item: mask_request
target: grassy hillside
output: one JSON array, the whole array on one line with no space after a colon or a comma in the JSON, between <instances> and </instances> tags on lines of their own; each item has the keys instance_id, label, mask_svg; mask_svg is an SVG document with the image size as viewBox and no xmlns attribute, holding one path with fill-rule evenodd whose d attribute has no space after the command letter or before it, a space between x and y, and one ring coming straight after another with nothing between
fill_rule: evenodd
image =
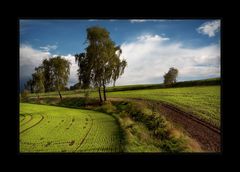
<instances>
[{"instance_id":1,"label":"grassy hillside","mask_svg":"<svg viewBox=\"0 0 240 172\"><path fill-rule=\"evenodd\" d=\"M219 127L220 125L220 86L196 86L194 87L171 88L163 89L154 89L144 90L124 91L112 92L108 93L108 97L132 98L140 98L148 100L161 101L177 107L187 112L193 113L193 114L202 119L213 124L214 125Z\"/></svg>"},{"instance_id":2,"label":"grassy hillside","mask_svg":"<svg viewBox=\"0 0 240 172\"><path fill-rule=\"evenodd\" d=\"M211 123L216 126L220 127L220 99L221 101L220 92L220 78L213 78L213 79L193 81L178 82L171 88L163 88L163 85L159 84L145 85L132 85L113 87L108 87L107 97L132 98L139 98L149 100L157 101L161 101L177 107L183 110L191 113L197 117ZM84 90L74 90L62 92L63 98L68 99L69 103L75 102L71 100L81 97L84 97ZM40 97L45 99L54 98L58 101L58 95L55 91L50 93L44 93L40 94ZM98 93L94 90L90 90L90 98L98 98ZM30 102L36 100L36 94L30 94ZM76 100L77 104L82 103L77 101Z\"/></svg>"},{"instance_id":3,"label":"grassy hillside","mask_svg":"<svg viewBox=\"0 0 240 172\"><path fill-rule=\"evenodd\" d=\"M200 80L188 81L178 82L170 86L164 86L164 84L147 84L129 85L119 86L111 87L111 86L106 88L107 92L124 91L133 90L152 89L166 88L173 87L173 88L182 87L201 86L220 85L221 81L221 79L219 78L212 78L208 79ZM77 89L79 90L62 91L61 94L63 95L72 96L70 95L84 94L85 90ZM46 93L41 93L38 95L45 97L53 97L58 96L58 93L56 92L50 92ZM95 92L98 90L92 89L87 90L91 92ZM36 97L36 94L30 94L30 97Z\"/></svg>"},{"instance_id":4,"label":"grassy hillside","mask_svg":"<svg viewBox=\"0 0 240 172\"><path fill-rule=\"evenodd\" d=\"M205 86L216 85L220 85L221 80L219 79L221 78L210 78L212 79L198 80L190 81L186 81L178 82L170 86L164 86L164 84L148 84L130 85L121 86L111 87L107 87L107 91L109 92L118 91L137 90L146 89L150 89L167 88L185 87L198 86Z\"/></svg>"}]
</instances>

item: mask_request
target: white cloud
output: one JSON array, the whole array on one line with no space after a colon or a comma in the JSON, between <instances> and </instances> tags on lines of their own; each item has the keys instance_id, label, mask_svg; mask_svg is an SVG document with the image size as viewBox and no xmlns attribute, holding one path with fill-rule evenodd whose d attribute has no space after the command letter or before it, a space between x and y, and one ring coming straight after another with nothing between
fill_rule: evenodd
<instances>
[{"instance_id":1,"label":"white cloud","mask_svg":"<svg viewBox=\"0 0 240 172\"><path fill-rule=\"evenodd\" d=\"M151 22L157 22L172 21L178 21L180 20L168 19L169 20L161 19L130 19L132 20L128 20L132 23L136 23Z\"/></svg>"},{"instance_id":2,"label":"white cloud","mask_svg":"<svg viewBox=\"0 0 240 172\"><path fill-rule=\"evenodd\" d=\"M20 58L20 77L25 77L32 76L30 75L34 72L34 68L40 65L43 59L48 58L51 56L51 53L39 50L37 50L33 48L29 45L24 44L20 46L19 52Z\"/></svg>"},{"instance_id":3,"label":"white cloud","mask_svg":"<svg viewBox=\"0 0 240 172\"><path fill-rule=\"evenodd\" d=\"M146 20L134 19L129 21L132 23L137 23L146 22Z\"/></svg>"},{"instance_id":4,"label":"white cloud","mask_svg":"<svg viewBox=\"0 0 240 172\"><path fill-rule=\"evenodd\" d=\"M78 78L77 74L78 66L76 62L75 64L75 56L70 54L69 54L65 56L64 55L60 56L62 57L69 61L70 61L71 64L70 69L70 74L69 79L68 86L71 86L77 83L78 82Z\"/></svg>"},{"instance_id":5,"label":"white cloud","mask_svg":"<svg viewBox=\"0 0 240 172\"><path fill-rule=\"evenodd\" d=\"M142 35L138 37L137 36L137 40L144 42L160 41L158 42L163 41L169 40L169 38L165 38L158 35L154 35L146 34L147 35Z\"/></svg>"},{"instance_id":6,"label":"white cloud","mask_svg":"<svg viewBox=\"0 0 240 172\"><path fill-rule=\"evenodd\" d=\"M216 32L218 32L220 28L220 20L213 20L215 21L207 22L203 23L198 29L197 27L197 31L202 34L207 35L210 37L211 37L215 36Z\"/></svg>"},{"instance_id":7,"label":"white cloud","mask_svg":"<svg viewBox=\"0 0 240 172\"><path fill-rule=\"evenodd\" d=\"M121 56L127 60L128 65L124 73L116 83L116 85L134 84L155 83L161 83L163 80L163 76L165 72L167 72L170 67L175 67L179 69L179 80L198 79L202 79L210 77L216 77L220 76L220 49L219 45L210 45L205 47L197 48L183 48L182 43L177 43L175 42L169 43L169 38L158 35L153 35L147 34L138 37L136 41L134 42L123 43L121 46L123 52Z\"/></svg>"},{"instance_id":8,"label":"white cloud","mask_svg":"<svg viewBox=\"0 0 240 172\"><path fill-rule=\"evenodd\" d=\"M98 21L98 19L90 19L87 21L93 22L94 21Z\"/></svg>"},{"instance_id":9,"label":"white cloud","mask_svg":"<svg viewBox=\"0 0 240 172\"><path fill-rule=\"evenodd\" d=\"M39 48L46 52L50 52L49 51L57 49L57 45L46 45L48 46L41 47Z\"/></svg>"}]
</instances>

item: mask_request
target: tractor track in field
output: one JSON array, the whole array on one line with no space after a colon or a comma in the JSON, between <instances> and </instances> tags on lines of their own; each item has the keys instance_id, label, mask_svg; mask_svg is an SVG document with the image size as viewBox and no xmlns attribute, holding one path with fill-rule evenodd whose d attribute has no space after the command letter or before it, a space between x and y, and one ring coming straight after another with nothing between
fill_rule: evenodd
<instances>
[{"instance_id":1,"label":"tractor track in field","mask_svg":"<svg viewBox=\"0 0 240 172\"><path fill-rule=\"evenodd\" d=\"M221 150L221 130L213 125L202 120L189 113L183 111L174 106L172 106L163 102L140 99L130 98L125 99L119 98L110 98L111 100L120 101L138 101L146 103L150 106L152 107L166 117L166 118L174 123L178 124L193 138L198 142L203 150L203 151L212 152L220 152Z\"/></svg>"},{"instance_id":2,"label":"tractor track in field","mask_svg":"<svg viewBox=\"0 0 240 172\"><path fill-rule=\"evenodd\" d=\"M87 137L91 130L93 125L93 118L92 120L91 115L88 115L91 120L91 124L89 129L88 130L86 134L81 141L75 150L75 152L79 149Z\"/></svg>"},{"instance_id":3,"label":"tractor track in field","mask_svg":"<svg viewBox=\"0 0 240 172\"><path fill-rule=\"evenodd\" d=\"M27 121L19 125L22 126L26 124L32 120L32 118L33 120L32 115L26 114L30 116L30 119ZM25 114L24 117L25 118L26 118Z\"/></svg>"},{"instance_id":4,"label":"tractor track in field","mask_svg":"<svg viewBox=\"0 0 240 172\"><path fill-rule=\"evenodd\" d=\"M20 134L21 134L26 131L36 126L37 125L44 119L44 116L40 114L39 115L41 116L41 119L38 122L33 125L23 130L23 131L20 132ZM30 118L33 119L33 118ZM32 116L31 116L32 117Z\"/></svg>"}]
</instances>

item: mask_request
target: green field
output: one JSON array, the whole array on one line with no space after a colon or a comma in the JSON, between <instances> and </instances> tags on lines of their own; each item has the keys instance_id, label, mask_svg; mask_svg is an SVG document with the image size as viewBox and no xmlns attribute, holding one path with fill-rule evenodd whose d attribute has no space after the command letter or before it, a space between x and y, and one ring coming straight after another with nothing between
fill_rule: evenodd
<instances>
[{"instance_id":1,"label":"green field","mask_svg":"<svg viewBox=\"0 0 240 172\"><path fill-rule=\"evenodd\" d=\"M211 123L216 126L220 127L220 86L198 86L194 87L171 88L163 89L157 89L141 90L127 91L109 92L108 95L109 97L132 98L140 98L144 99L149 100L161 101L177 107L187 112L189 112L206 121Z\"/></svg>"},{"instance_id":2,"label":"green field","mask_svg":"<svg viewBox=\"0 0 240 172\"><path fill-rule=\"evenodd\" d=\"M20 152L120 152L119 135L119 127L114 117L103 113L87 110L74 109L42 105L37 105L24 103L20 103L20 116L19 120L20 124Z\"/></svg>"},{"instance_id":3,"label":"green field","mask_svg":"<svg viewBox=\"0 0 240 172\"><path fill-rule=\"evenodd\" d=\"M218 84L217 86L200 86L186 87L172 88L150 89L135 90L121 91L115 91L107 92L107 96L108 98L112 97L117 98L139 98L149 100L159 101L167 103L176 107L184 111L189 112L197 117L210 123L220 128L220 100L221 102L220 89L221 88ZM63 92L64 97L67 98L80 97L84 97L84 94L82 90L76 90L74 91L67 91ZM59 96L55 93L47 94L40 95L44 98L53 98L53 97L57 98ZM98 98L98 94L96 91L92 91L89 97ZM31 94L32 98L37 96Z\"/></svg>"}]
</instances>

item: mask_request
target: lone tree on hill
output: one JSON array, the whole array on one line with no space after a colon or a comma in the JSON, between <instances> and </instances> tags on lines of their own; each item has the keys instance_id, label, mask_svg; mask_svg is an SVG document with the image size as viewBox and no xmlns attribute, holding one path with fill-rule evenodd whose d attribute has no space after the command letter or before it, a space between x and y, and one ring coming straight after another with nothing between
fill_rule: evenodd
<instances>
[{"instance_id":1,"label":"lone tree on hill","mask_svg":"<svg viewBox=\"0 0 240 172\"><path fill-rule=\"evenodd\" d=\"M176 79L178 75L178 69L171 67L167 73L165 73L164 78L164 85L170 85L176 83Z\"/></svg>"}]
</instances>

